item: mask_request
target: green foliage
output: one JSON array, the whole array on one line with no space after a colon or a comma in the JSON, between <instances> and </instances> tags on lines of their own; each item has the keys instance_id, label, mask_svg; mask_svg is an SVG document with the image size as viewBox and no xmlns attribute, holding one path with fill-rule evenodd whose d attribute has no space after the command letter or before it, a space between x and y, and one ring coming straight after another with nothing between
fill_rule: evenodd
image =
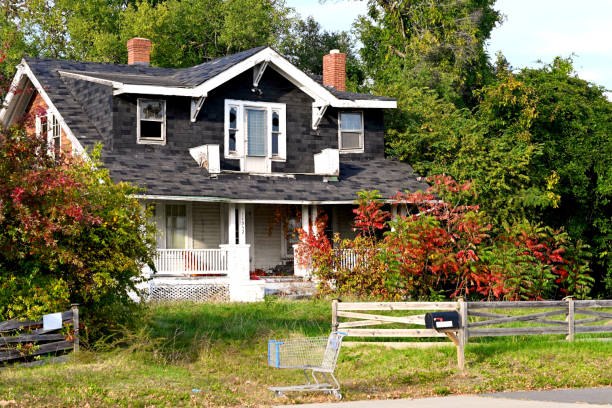
<instances>
[{"instance_id":1,"label":"green foliage","mask_svg":"<svg viewBox=\"0 0 612 408\"><path fill-rule=\"evenodd\" d=\"M0 288L0 320L12 318L38 318L41 314L67 309L72 302L81 304L85 333L95 337L115 326L129 323L138 306L128 296L129 289L137 292L134 285L141 279L142 268L151 261L154 248L154 225L148 222L140 203L132 196L140 191L127 183L114 184L98 160L100 147L90 154L90 161L57 153L47 154L46 140L28 134L21 124L2 132L0 139Z\"/></svg>"},{"instance_id":2,"label":"green foliage","mask_svg":"<svg viewBox=\"0 0 612 408\"><path fill-rule=\"evenodd\" d=\"M296 19L291 26L288 34L279 42L278 51L289 59L293 64L307 73L318 75L323 75L323 56L333 49L337 49L346 54L347 89L355 90L362 85L365 79L365 75L356 54L354 47L354 41L350 34L344 31L340 32L332 32L323 30L318 22L310 16L305 20Z\"/></svg>"},{"instance_id":3,"label":"green foliage","mask_svg":"<svg viewBox=\"0 0 612 408\"><path fill-rule=\"evenodd\" d=\"M396 2L381 0L369 0L369 16L360 18L355 25L358 37L364 45L361 55L367 75L374 79L377 87L400 84L406 89L414 87L433 89L446 100L458 102L463 99L468 103L472 101L471 91L486 82L490 75L490 69L484 47L484 41L489 38L491 30L500 19L499 13L492 8L494 0L469 0L465 1L447 0L436 2L426 2L415 0Z\"/></svg>"},{"instance_id":4,"label":"green foliage","mask_svg":"<svg viewBox=\"0 0 612 408\"><path fill-rule=\"evenodd\" d=\"M389 300L454 298L459 295L480 299L526 300L560 298L568 295L583 298L589 294L594 282L589 270L587 248L579 241L574 243L566 232L522 221L511 224L505 223L503 231L492 231L488 216L476 206L461 204L471 197L469 184L458 184L449 177L437 177L428 179L434 186L429 193L399 193L390 199L408 215L391 220L377 192L361 193L357 203L355 227L360 233L352 240L335 238L332 246L321 246L305 239L300 245L312 248L300 252L312 254L312 266L319 280L321 293L375 298Z\"/></svg>"},{"instance_id":5,"label":"green foliage","mask_svg":"<svg viewBox=\"0 0 612 408\"><path fill-rule=\"evenodd\" d=\"M581 253L589 255L599 291L604 289L605 277L611 275L612 216L611 198L612 140L612 104L606 100L602 89L574 76L570 60L557 59L550 65L513 73L500 55L498 59L496 80L479 91L479 105L471 112L438 97L434 91L414 88L402 92L400 87L389 88L399 93L398 110L392 117L392 126L387 135L388 153L411 163L423 175L447 173L462 182L471 181L475 194L470 203L480 202L490 216L497 231L502 232L502 222L527 219L532 223L565 229L574 242L583 242Z\"/></svg>"}]
</instances>

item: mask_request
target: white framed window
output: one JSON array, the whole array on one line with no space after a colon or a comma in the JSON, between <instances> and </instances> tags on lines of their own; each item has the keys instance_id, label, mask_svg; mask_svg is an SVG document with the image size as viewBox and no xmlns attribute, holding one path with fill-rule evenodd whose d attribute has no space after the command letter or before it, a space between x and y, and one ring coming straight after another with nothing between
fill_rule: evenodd
<instances>
[{"instance_id":1,"label":"white framed window","mask_svg":"<svg viewBox=\"0 0 612 408\"><path fill-rule=\"evenodd\" d=\"M43 135L48 136L48 132L47 123L48 115L36 115L35 120L35 128L36 136L40 136Z\"/></svg>"},{"instance_id":2,"label":"white framed window","mask_svg":"<svg viewBox=\"0 0 612 408\"><path fill-rule=\"evenodd\" d=\"M237 159L254 158L264 158L268 161L282 161L286 159L286 104L233 100L227 99L225 103L225 126L224 157Z\"/></svg>"},{"instance_id":3,"label":"white framed window","mask_svg":"<svg viewBox=\"0 0 612 408\"><path fill-rule=\"evenodd\" d=\"M166 240L165 247L168 249L182 249L187 248L187 209L185 204L167 204L165 210L165 222Z\"/></svg>"},{"instance_id":4,"label":"white framed window","mask_svg":"<svg viewBox=\"0 0 612 408\"><path fill-rule=\"evenodd\" d=\"M47 119L48 125L48 141L50 148L54 151L61 151L61 127L55 115L49 114L48 121Z\"/></svg>"},{"instance_id":5,"label":"white framed window","mask_svg":"<svg viewBox=\"0 0 612 408\"><path fill-rule=\"evenodd\" d=\"M48 149L49 154L54 155L56 151L61 151L62 139L61 126L56 116L49 112L45 115L37 115L35 119L35 131L37 136L46 136Z\"/></svg>"},{"instance_id":6,"label":"white framed window","mask_svg":"<svg viewBox=\"0 0 612 408\"><path fill-rule=\"evenodd\" d=\"M338 120L339 148L340 153L362 153L364 150L364 131L363 112L339 112Z\"/></svg>"},{"instance_id":7,"label":"white framed window","mask_svg":"<svg viewBox=\"0 0 612 408\"><path fill-rule=\"evenodd\" d=\"M137 103L137 142L140 144L165 144L166 140L166 101L162 100L146 99L138 98Z\"/></svg>"}]
</instances>

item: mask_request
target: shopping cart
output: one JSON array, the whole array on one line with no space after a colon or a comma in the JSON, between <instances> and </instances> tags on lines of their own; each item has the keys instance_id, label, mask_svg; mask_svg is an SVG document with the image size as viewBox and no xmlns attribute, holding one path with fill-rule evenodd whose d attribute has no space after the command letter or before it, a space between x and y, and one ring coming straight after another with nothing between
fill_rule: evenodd
<instances>
[{"instance_id":1,"label":"shopping cart","mask_svg":"<svg viewBox=\"0 0 612 408\"><path fill-rule=\"evenodd\" d=\"M334 374L343 336L347 333L337 332L332 332L329 337L316 337L282 340L268 340L268 365L277 368L299 369L303 371L307 384L281 387L268 387L277 396L282 396L285 392L298 391L322 391L334 395L337 399L341 399L340 386ZM311 381L311 376L314 382Z\"/></svg>"}]
</instances>

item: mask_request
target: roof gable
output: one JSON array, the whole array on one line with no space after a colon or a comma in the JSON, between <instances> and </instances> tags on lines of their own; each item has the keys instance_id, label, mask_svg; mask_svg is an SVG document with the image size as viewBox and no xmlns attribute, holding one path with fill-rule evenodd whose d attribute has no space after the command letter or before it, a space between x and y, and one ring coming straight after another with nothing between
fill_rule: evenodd
<instances>
[{"instance_id":1,"label":"roof gable","mask_svg":"<svg viewBox=\"0 0 612 408\"><path fill-rule=\"evenodd\" d=\"M381 108L396 108L395 99L366 94L361 94L339 91L324 85L303 72L288 61L270 47L258 47L239 53L223 57L188 68L178 69L169 69L127 65L90 63L64 62L58 69L60 76L100 83L114 88L114 94L130 93L185 96L195 98L206 97L208 92L249 69L264 63L281 74L314 99L314 106ZM41 60L26 59L26 63L40 64Z\"/></svg>"}]
</instances>

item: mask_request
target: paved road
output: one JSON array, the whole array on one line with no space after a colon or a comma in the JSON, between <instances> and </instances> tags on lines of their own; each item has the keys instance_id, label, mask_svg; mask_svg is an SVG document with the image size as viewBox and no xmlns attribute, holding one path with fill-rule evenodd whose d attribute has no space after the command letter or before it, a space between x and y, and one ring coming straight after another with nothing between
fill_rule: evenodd
<instances>
[{"instance_id":1,"label":"paved road","mask_svg":"<svg viewBox=\"0 0 612 408\"><path fill-rule=\"evenodd\" d=\"M499 393L476 396L454 396L418 399L383 400L375 401L362 401L296 405L292 407L334 408L450 408L459 406L469 408L594 408L612 407L612 388L591 388L587 389L575 389L546 391Z\"/></svg>"}]
</instances>

